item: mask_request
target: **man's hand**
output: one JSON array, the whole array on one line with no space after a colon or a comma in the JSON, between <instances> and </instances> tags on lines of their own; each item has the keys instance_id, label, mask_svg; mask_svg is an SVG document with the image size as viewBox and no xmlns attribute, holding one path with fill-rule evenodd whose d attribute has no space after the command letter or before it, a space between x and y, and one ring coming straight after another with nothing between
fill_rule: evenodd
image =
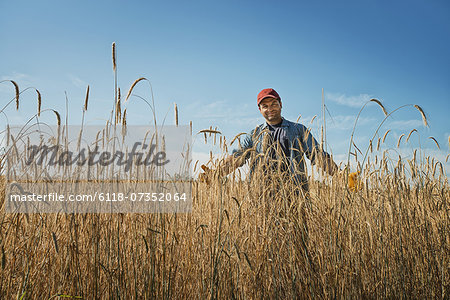
<instances>
[{"instance_id":1,"label":"man's hand","mask_svg":"<svg viewBox=\"0 0 450 300\"><path fill-rule=\"evenodd\" d=\"M199 176L199 180L208 184L210 183L213 175L215 172L215 175L221 177L221 176L225 176L232 172L237 168L243 165L244 161L235 158L231 155L226 158L218 165L216 170L213 170L204 165L200 165L204 173L200 173Z\"/></svg>"}]
</instances>

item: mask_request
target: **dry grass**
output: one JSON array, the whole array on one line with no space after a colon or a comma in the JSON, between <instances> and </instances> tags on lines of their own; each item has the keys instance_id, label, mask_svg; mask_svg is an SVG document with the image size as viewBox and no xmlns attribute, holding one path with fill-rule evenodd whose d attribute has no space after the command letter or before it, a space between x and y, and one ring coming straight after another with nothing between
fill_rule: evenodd
<instances>
[{"instance_id":1,"label":"dry grass","mask_svg":"<svg viewBox=\"0 0 450 300\"><path fill-rule=\"evenodd\" d=\"M433 142L434 140L434 142L440 151L440 146L436 139L435 138L430 136L429 139L431 139Z\"/></svg>"},{"instance_id":2,"label":"dry grass","mask_svg":"<svg viewBox=\"0 0 450 300\"><path fill-rule=\"evenodd\" d=\"M15 91L16 110L19 110L19 102L20 104L19 99L20 93L18 84L15 81L11 80L9 81L14 85Z\"/></svg>"},{"instance_id":3,"label":"dry grass","mask_svg":"<svg viewBox=\"0 0 450 300\"><path fill-rule=\"evenodd\" d=\"M176 103L174 103L174 122L177 127L178 125L178 108Z\"/></svg>"},{"instance_id":4,"label":"dry grass","mask_svg":"<svg viewBox=\"0 0 450 300\"><path fill-rule=\"evenodd\" d=\"M0 272L0 294L4 299L25 293L28 298L47 299L58 293L81 296L86 299L97 298L200 298L395 298L445 298L449 292L449 235L448 200L450 196L447 182L441 182L431 176L431 169L413 184L406 177L406 166L401 163L391 173L380 161L379 171L366 178L358 192L349 194L342 176L336 176L329 185L311 179L310 201L292 194L294 187L290 181L274 179L271 184L264 184L261 176L250 184L237 180L216 178L208 185L193 181L193 211L189 214L91 214L75 215L53 214L0 214L2 261ZM302 236L303 216L307 221L309 238ZM298 207L306 207L302 216ZM424 171L416 167L415 175Z\"/></svg>"},{"instance_id":5,"label":"dry grass","mask_svg":"<svg viewBox=\"0 0 450 300\"><path fill-rule=\"evenodd\" d=\"M370 99L369 101L376 103L382 110L385 116L389 115L388 114L387 110L386 109L382 103L377 99Z\"/></svg>"},{"instance_id":6,"label":"dry grass","mask_svg":"<svg viewBox=\"0 0 450 300\"><path fill-rule=\"evenodd\" d=\"M83 106L84 111L87 111L88 107L88 103L90 88L89 84L87 87L86 94L85 98L84 107Z\"/></svg>"},{"instance_id":7,"label":"dry grass","mask_svg":"<svg viewBox=\"0 0 450 300\"><path fill-rule=\"evenodd\" d=\"M36 91L38 98L38 114L37 112L38 117L39 117L41 113L41 109L42 101L41 95L39 91L39 90L36 89Z\"/></svg>"},{"instance_id":8,"label":"dry grass","mask_svg":"<svg viewBox=\"0 0 450 300\"><path fill-rule=\"evenodd\" d=\"M428 121L426 116L422 108L418 105L414 105L414 107L418 110L421 115L423 122L424 126L427 127L428 127Z\"/></svg>"},{"instance_id":9,"label":"dry grass","mask_svg":"<svg viewBox=\"0 0 450 300\"><path fill-rule=\"evenodd\" d=\"M112 44L112 57L113 71L116 71L117 70L116 55L116 45L114 41Z\"/></svg>"},{"instance_id":10,"label":"dry grass","mask_svg":"<svg viewBox=\"0 0 450 300\"><path fill-rule=\"evenodd\" d=\"M147 80L146 78L142 77L137 79L133 82L133 83L129 89L129 90L125 99L125 102L127 102L127 101L131 95L132 92L134 88L139 82L143 80Z\"/></svg>"},{"instance_id":11,"label":"dry grass","mask_svg":"<svg viewBox=\"0 0 450 300\"><path fill-rule=\"evenodd\" d=\"M193 213L183 214L8 214L4 211L4 180L2 184L0 203L0 299L18 298L45 299L67 296L89 299L209 298L213 299L332 298L393 298L444 299L450 296L449 272L450 267L449 206L450 193L448 182L441 164L433 159L415 158L411 161L390 158L387 152L379 153L364 165L357 191L348 191L345 172L322 181L309 177L310 197L294 193L299 187L279 171L269 179L258 169L251 182L239 180L237 174L222 178L218 173L207 183L192 181ZM203 135L218 134L217 129L202 130ZM126 100L136 84L145 78L139 78L130 88ZM61 116L54 110L59 126ZM126 125L126 109L121 120Z\"/></svg>"}]
</instances>

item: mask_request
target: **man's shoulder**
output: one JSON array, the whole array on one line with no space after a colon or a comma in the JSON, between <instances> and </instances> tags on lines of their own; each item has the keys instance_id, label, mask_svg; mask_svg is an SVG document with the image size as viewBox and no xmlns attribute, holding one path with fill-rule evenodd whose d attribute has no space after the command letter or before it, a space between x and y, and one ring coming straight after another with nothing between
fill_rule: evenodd
<instances>
[{"instance_id":1,"label":"man's shoulder","mask_svg":"<svg viewBox=\"0 0 450 300\"><path fill-rule=\"evenodd\" d=\"M251 130L249 134L252 135L259 132L265 128L266 128L267 124L265 123L261 123L263 124L260 124L255 127Z\"/></svg>"},{"instance_id":2,"label":"man's shoulder","mask_svg":"<svg viewBox=\"0 0 450 300\"><path fill-rule=\"evenodd\" d=\"M295 122L290 121L286 119L283 119L283 121L282 125L285 127L291 128L293 129L302 130L302 131L306 128L303 124Z\"/></svg>"}]
</instances>

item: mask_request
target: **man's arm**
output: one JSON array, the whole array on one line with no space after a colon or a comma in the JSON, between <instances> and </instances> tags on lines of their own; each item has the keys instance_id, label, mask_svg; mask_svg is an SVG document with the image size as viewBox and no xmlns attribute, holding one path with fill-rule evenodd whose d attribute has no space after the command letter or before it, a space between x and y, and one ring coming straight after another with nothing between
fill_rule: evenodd
<instances>
[{"instance_id":1,"label":"man's arm","mask_svg":"<svg viewBox=\"0 0 450 300\"><path fill-rule=\"evenodd\" d=\"M227 175L231 173L238 168L245 164L245 163L250 156L250 153L247 151L253 147L253 139L254 129L250 133L246 134L244 138L242 144L239 140L239 145L238 149L233 150L231 155L225 158L219 167L222 175Z\"/></svg>"},{"instance_id":2,"label":"man's arm","mask_svg":"<svg viewBox=\"0 0 450 300\"><path fill-rule=\"evenodd\" d=\"M317 164L327 173L332 176L337 172L338 168L336 164L333 160L330 154L322 150L317 141L311 134L310 130L303 130L302 146L306 155L310 160L312 164L317 165Z\"/></svg>"},{"instance_id":3,"label":"man's arm","mask_svg":"<svg viewBox=\"0 0 450 300\"><path fill-rule=\"evenodd\" d=\"M222 176L226 176L234 171L238 168L245 164L246 160L250 157L250 153L247 150L253 147L253 141L252 139L253 131L246 135L242 143L241 142L239 148L234 150L231 155L227 156L225 159L220 162L217 169L218 173ZM211 173L214 171L202 165L204 171L203 180L207 181L206 178L211 176Z\"/></svg>"},{"instance_id":4,"label":"man's arm","mask_svg":"<svg viewBox=\"0 0 450 300\"><path fill-rule=\"evenodd\" d=\"M224 159L220 164L219 166L219 170L220 174L225 175L227 175L231 173L241 166L245 163L245 160L240 157L235 157L234 155L230 155Z\"/></svg>"}]
</instances>

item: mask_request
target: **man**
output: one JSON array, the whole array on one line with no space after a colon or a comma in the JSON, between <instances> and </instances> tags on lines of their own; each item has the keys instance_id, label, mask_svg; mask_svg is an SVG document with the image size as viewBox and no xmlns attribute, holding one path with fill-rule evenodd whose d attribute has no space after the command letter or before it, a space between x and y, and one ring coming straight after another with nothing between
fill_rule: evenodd
<instances>
[{"instance_id":1,"label":"man","mask_svg":"<svg viewBox=\"0 0 450 300\"><path fill-rule=\"evenodd\" d=\"M266 122L258 126L245 136L239 148L224 160L218 170L219 175L225 175L230 173L250 159L250 174L251 180L256 179L256 185L260 187L261 194L253 195L262 200L266 199L270 201L256 201L265 208L263 210L266 217L270 215L276 219L275 224L281 224L281 228L285 233L290 226L285 222L287 219L294 228L305 255L309 256L309 251L307 246L308 236L308 208L310 204L308 181L306 173L305 156L314 164L321 166L328 174L332 175L339 169L336 165L329 154L323 151L308 129L303 125L286 120L281 116L282 104L281 97L272 87L262 90L257 96L257 105L260 112ZM205 173L201 175L201 179L208 182L208 177L212 175L212 171L203 166ZM304 200L298 199L301 194Z\"/></svg>"},{"instance_id":2,"label":"man","mask_svg":"<svg viewBox=\"0 0 450 300\"><path fill-rule=\"evenodd\" d=\"M239 149L233 151L233 154L226 158L220 170L224 174L228 174L244 164L251 157L252 151L257 157L251 164L251 176L258 165L262 165L263 172L269 178L274 174L285 174L294 181L294 184L301 188L303 192L308 193L308 187L304 157L305 155L310 160L312 164L319 164L328 174L333 175L338 169L336 165L329 154L323 151L308 129L303 125L286 120L281 115L282 105L281 98L277 92L271 88L261 90L257 97L257 104L261 115L265 118L266 122L258 126L248 134L245 137ZM210 169L204 168L207 177Z\"/></svg>"}]
</instances>

